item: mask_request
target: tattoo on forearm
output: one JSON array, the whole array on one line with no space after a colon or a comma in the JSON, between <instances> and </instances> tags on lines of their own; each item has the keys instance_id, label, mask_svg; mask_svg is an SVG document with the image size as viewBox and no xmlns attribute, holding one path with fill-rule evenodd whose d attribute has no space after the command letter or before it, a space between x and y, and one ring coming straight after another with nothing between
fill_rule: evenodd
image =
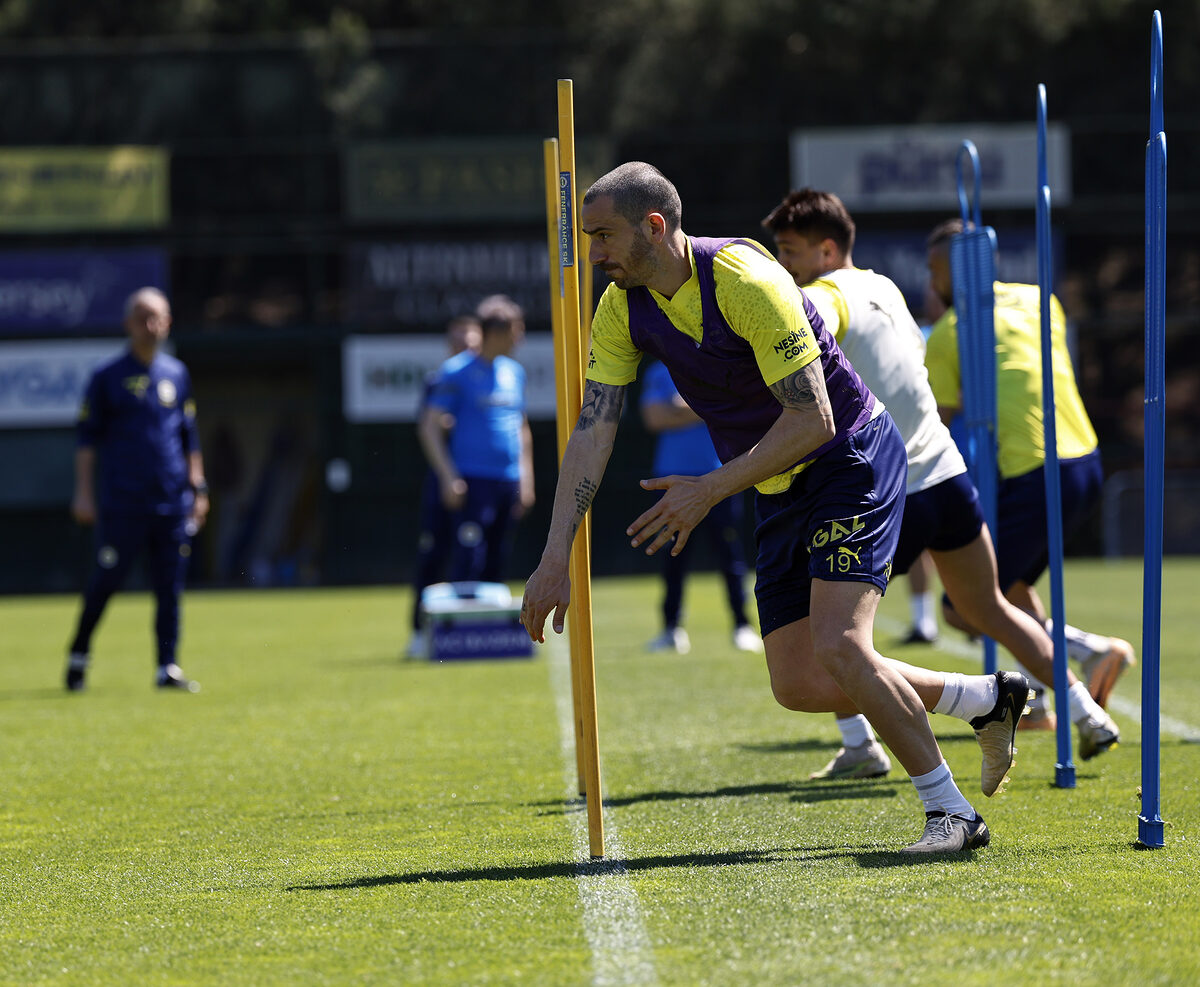
<instances>
[{"instance_id":1,"label":"tattoo on forearm","mask_svg":"<svg viewBox=\"0 0 1200 987\"><path fill-rule=\"evenodd\" d=\"M589 478L585 477L580 481L575 490L576 506L576 524L588 512L598 488L598 484Z\"/></svg>"},{"instance_id":2,"label":"tattoo on forearm","mask_svg":"<svg viewBox=\"0 0 1200 987\"><path fill-rule=\"evenodd\" d=\"M609 423L619 421L624 397L624 387L586 381L581 410L576 427L577 430L586 430L598 423Z\"/></svg>"},{"instance_id":3,"label":"tattoo on forearm","mask_svg":"<svg viewBox=\"0 0 1200 987\"><path fill-rule=\"evenodd\" d=\"M815 360L771 385L770 389L779 402L786 408L799 409L808 408L814 405L824 405L829 402L824 389L816 379L816 375L821 373L820 360Z\"/></svg>"}]
</instances>

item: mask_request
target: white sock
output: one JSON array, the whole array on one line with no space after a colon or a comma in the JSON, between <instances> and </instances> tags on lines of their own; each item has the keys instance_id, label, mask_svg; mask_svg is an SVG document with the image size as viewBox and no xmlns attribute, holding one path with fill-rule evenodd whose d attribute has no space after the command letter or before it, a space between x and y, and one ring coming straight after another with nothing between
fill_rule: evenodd
<instances>
[{"instance_id":1,"label":"white sock","mask_svg":"<svg viewBox=\"0 0 1200 987\"><path fill-rule=\"evenodd\" d=\"M1078 680L1069 690L1068 701L1071 723L1077 723L1092 717L1101 718L1103 714L1101 709L1091 696L1085 684Z\"/></svg>"},{"instance_id":2,"label":"white sock","mask_svg":"<svg viewBox=\"0 0 1200 987\"><path fill-rule=\"evenodd\" d=\"M1082 662L1094 654L1107 652L1110 646L1110 637L1094 634L1075 627L1067 623L1064 627L1064 633L1067 649L1068 657L1078 662ZM1047 633L1053 635L1053 621L1048 617L1045 623Z\"/></svg>"},{"instance_id":3,"label":"white sock","mask_svg":"<svg viewBox=\"0 0 1200 987\"><path fill-rule=\"evenodd\" d=\"M937 623L934 609L932 592L911 595L910 601L913 626L927 637L935 637L937 633Z\"/></svg>"},{"instance_id":4,"label":"white sock","mask_svg":"<svg viewBox=\"0 0 1200 987\"><path fill-rule=\"evenodd\" d=\"M948 765L943 760L937 768L925 774L910 777L927 813L939 811L971 820L976 816L975 810L958 789Z\"/></svg>"},{"instance_id":5,"label":"white sock","mask_svg":"<svg viewBox=\"0 0 1200 987\"><path fill-rule=\"evenodd\" d=\"M995 675L967 675L959 673L945 673L945 681L943 691L932 712L956 717L967 721L991 712L995 707L998 700L998 683Z\"/></svg>"},{"instance_id":6,"label":"white sock","mask_svg":"<svg viewBox=\"0 0 1200 987\"><path fill-rule=\"evenodd\" d=\"M866 717L861 714L857 714L846 718L838 717L836 721L842 737L843 746L847 748L861 746L867 742L875 739L873 731Z\"/></svg>"}]
</instances>

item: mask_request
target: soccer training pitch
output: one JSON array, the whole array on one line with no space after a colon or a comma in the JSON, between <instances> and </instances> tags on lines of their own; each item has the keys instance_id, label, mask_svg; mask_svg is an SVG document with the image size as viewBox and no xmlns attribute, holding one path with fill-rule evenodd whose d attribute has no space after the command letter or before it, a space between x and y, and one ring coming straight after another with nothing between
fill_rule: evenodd
<instances>
[{"instance_id":1,"label":"soccer training pitch","mask_svg":"<svg viewBox=\"0 0 1200 987\"><path fill-rule=\"evenodd\" d=\"M806 781L838 748L833 717L789 713L772 702L762 658L734 652L717 576L695 574L686 589L690 655L646 653L642 645L658 632L659 581L642 577L595 581L595 649L608 859L588 863L585 813L576 799L566 644L542 646L534 659L436 664L401 660L409 596L404 588L191 594L185 599L182 666L204 686L197 696L154 691L148 595L118 595L97 635L88 691L69 695L61 689L64 649L79 602L70 597L0 598L0 982L7 984L927 984L1006 983L1190 984L1200 982L1200 616L1200 560L1168 559L1164 576L1162 794L1166 848L1134 850L1140 801L1140 665L1121 680L1111 708L1123 732L1121 746L1078 767L1075 790L1054 788L1054 733L1022 733L1008 791L989 801L978 794L979 750L967 725L941 716L932 719L948 762L992 829L992 845L964 860L909 860L891 852L920 836L920 802L898 767L885 779L830 784ZM1090 560L1066 565L1067 619L1080 626L1129 638L1141 652L1141 565ZM898 583L883 603L877 645L884 654L965 672L979 668L963 638L943 627L943 647L894 645L907 626L906 586Z\"/></svg>"}]
</instances>

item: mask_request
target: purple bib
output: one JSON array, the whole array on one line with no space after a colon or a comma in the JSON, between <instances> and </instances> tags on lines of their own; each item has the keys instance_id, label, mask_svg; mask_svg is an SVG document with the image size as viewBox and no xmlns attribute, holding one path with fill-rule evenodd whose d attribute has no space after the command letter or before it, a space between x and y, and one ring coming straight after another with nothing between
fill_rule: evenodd
<instances>
[{"instance_id":1,"label":"purple bib","mask_svg":"<svg viewBox=\"0 0 1200 987\"><path fill-rule=\"evenodd\" d=\"M763 380L751 344L734 332L717 305L712 259L719 250L734 242L754 245L743 239L690 238L701 293L703 335L700 344L673 326L645 287L633 287L626 292L631 340L640 351L657 357L667 367L681 395L706 424L722 463L741 455L759 442L782 412L782 407ZM800 461L812 460L859 429L869 419L876 400L849 363L806 296L799 292L807 317L814 330L836 428L834 437Z\"/></svg>"}]
</instances>

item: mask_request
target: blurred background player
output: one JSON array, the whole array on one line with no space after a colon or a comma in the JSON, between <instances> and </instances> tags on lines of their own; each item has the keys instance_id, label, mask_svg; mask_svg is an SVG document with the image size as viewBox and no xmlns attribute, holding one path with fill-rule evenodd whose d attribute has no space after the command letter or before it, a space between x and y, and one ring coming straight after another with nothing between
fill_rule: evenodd
<instances>
[{"instance_id":1,"label":"blurred background player","mask_svg":"<svg viewBox=\"0 0 1200 987\"><path fill-rule=\"evenodd\" d=\"M831 193L806 188L791 192L763 222L775 237L779 260L805 292L859 375L887 407L904 439L907 467L904 513L892 573L905 573L916 558L928 551L954 604L1035 672L1052 680L1053 644L1039 623L1004 599L997 581L995 556L976 493L962 456L941 418L922 363L924 340L898 287L882 274L855 268L851 255L857 228L841 200ZM814 778L873 777L887 773L891 764L864 716L842 716L838 720L844 747ZM1112 746L1120 736L1116 726L1074 677L1069 675L1071 718L1079 730L1081 756L1086 759Z\"/></svg>"},{"instance_id":2,"label":"blurred background player","mask_svg":"<svg viewBox=\"0 0 1200 987\"><path fill-rule=\"evenodd\" d=\"M475 311L482 330L479 352L465 350L442 365L417 429L421 445L436 475L442 506L451 513L450 580L500 582L503 577L516 522L535 502L531 434L525 411L525 370L511 355L524 339L524 314L520 306L503 294L485 297Z\"/></svg>"},{"instance_id":3,"label":"blurred background player","mask_svg":"<svg viewBox=\"0 0 1200 987\"><path fill-rule=\"evenodd\" d=\"M996 547L1000 586L1009 600L1049 627L1045 612L1034 585L1049 563L1044 468L1045 459L1042 401L1040 289L1037 285L994 283L994 318L997 364L997 460L1001 480L998 492ZM1096 436L1079 393L1066 340L1065 315L1057 297L1050 297L1055 410L1061 487L1063 536L1068 539L1091 514L1102 493L1103 475ZM949 251L950 237L963 231L963 222L955 217L936 226L926 242L931 287L947 307L930 332L926 356L929 380L943 420L949 422L961 408L961 381ZM1079 662L1091 696L1104 707L1118 678L1135 660L1132 646L1122 639L1089 633L1068 625L1064 628L1069 656ZM1029 726L1054 727L1054 715L1043 703L1047 679L1035 673L1035 696ZM944 601L944 617L951 625L967 631L977 630L951 602Z\"/></svg>"},{"instance_id":4,"label":"blurred background player","mask_svg":"<svg viewBox=\"0 0 1200 987\"><path fill-rule=\"evenodd\" d=\"M653 361L644 373L640 407L643 423L657 438L653 470L655 476L681 475L698 476L716 469L721 465L707 428L680 395L666 367L659 361ZM747 619L744 581L746 570L741 531L743 516L742 497L738 494L715 505L699 527L706 529L724 581L727 599L733 620L733 644L740 651L763 652L762 640ZM691 649L688 634L680 624L684 584L693 550L693 543L690 539L677 556L667 552L664 557L663 631L646 646L652 651L673 650L683 655Z\"/></svg>"},{"instance_id":5,"label":"blurred background player","mask_svg":"<svg viewBox=\"0 0 1200 987\"><path fill-rule=\"evenodd\" d=\"M124 324L130 345L122 355L96 369L88 383L79 415L72 514L78 523L95 526L96 555L68 659L65 684L70 691L83 690L89 662L91 638L111 596L119 589L135 558L145 554L156 603L157 686L195 692L200 687L185 676L176 661L180 624L180 601L191 553L191 541L208 514L209 502L188 371L180 361L160 351L170 332L171 312L167 298L157 288L142 288L127 299Z\"/></svg>"},{"instance_id":6,"label":"blurred background player","mask_svg":"<svg viewBox=\"0 0 1200 987\"><path fill-rule=\"evenodd\" d=\"M422 482L417 550L411 617L411 633L406 657L419 658L427 656L428 646L421 625L421 595L426 587L441 580L450 554L452 541L452 514L443 501L437 471L430 465ZM481 345L482 332L478 317L472 314L457 316L447 324L445 335L449 359L465 351L478 353ZM429 399L441 372L441 367L427 376L418 413L418 421L423 418ZM453 427L453 416L446 412L441 423L444 434L449 434Z\"/></svg>"},{"instance_id":7,"label":"blurred background player","mask_svg":"<svg viewBox=\"0 0 1200 987\"><path fill-rule=\"evenodd\" d=\"M918 555L910 567L907 575L912 624L908 633L900 642L904 644L931 644L937 640L938 626L934 601L933 580L936 569L929 552L925 551Z\"/></svg>"}]
</instances>

